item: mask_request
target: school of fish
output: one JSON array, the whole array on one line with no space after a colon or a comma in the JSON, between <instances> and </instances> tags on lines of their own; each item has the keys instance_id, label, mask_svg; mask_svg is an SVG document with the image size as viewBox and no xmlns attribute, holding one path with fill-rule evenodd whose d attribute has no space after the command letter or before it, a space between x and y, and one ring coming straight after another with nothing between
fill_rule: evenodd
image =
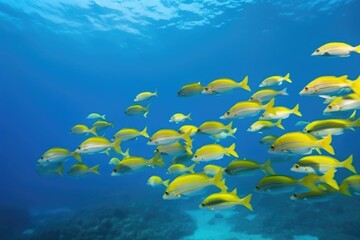
<instances>
[{"instance_id":1,"label":"school of fish","mask_svg":"<svg viewBox=\"0 0 360 240\"><path fill-rule=\"evenodd\" d=\"M169 179L164 180L156 175L150 177L147 182L148 186L164 188L162 199L186 199L195 195L202 195L203 199L198 207L213 210L225 209L241 205L253 212L251 203L252 193L239 197L236 188L229 190L225 180L234 176L248 176L260 171L265 174L253 188L256 192L274 194L289 194L289 199L308 202L318 202L327 201L334 196L343 194L347 196L360 195L360 176L353 165L353 155L348 156L345 160L340 160L335 157L336 151L331 144L333 138L349 130L356 131L360 126L360 118L356 118L356 112L360 107L360 76L356 79L349 79L348 75L338 76L320 76L307 83L299 93L302 96L317 96L324 99L326 106L323 112L326 119L315 119L310 122L298 120L296 127L304 125L301 131L287 132L282 124L289 116L302 117L299 103L292 107L276 105L275 98L288 96L287 88L275 89L281 85L291 84L290 72L286 74L266 77L260 84L259 89L250 98L239 101L228 109L224 109L224 114L213 120L204 122L198 126L184 124L174 129L160 129L149 136L147 125L143 129L129 128L121 128L109 139L105 137L104 130L115 129L114 124L106 119L105 114L91 113L86 118L94 123L90 126L82 123L76 124L71 128L71 134L87 136L85 140L78 145L74 150L58 147L51 148L44 152L37 161L36 170L41 175L64 174L65 162L71 159L76 161L66 173L71 176L80 177L90 174L99 174L99 164L89 166L82 161L88 154L115 154L108 163L114 166L110 176L120 176L137 172L148 168L163 168ZM296 158L295 162L285 159L284 162L290 163L289 171L303 173L304 177L298 179L286 174L275 172L270 158L260 162L244 158L240 160L236 148L236 122L240 119L259 117L246 131L262 133L277 127L285 132L281 136L265 135L259 142L259 147L268 147L268 154L275 154L281 157ZM248 75L239 82L227 77L216 79L205 85L199 82L184 85L177 93L177 97L190 97L196 95L214 95L218 96L235 91L251 91ZM345 43L333 42L317 48L310 56L349 57L352 52L360 53L360 46L354 47ZM153 92L143 92L134 97L135 104L128 107L125 111L125 115L147 117L150 110L150 104L141 104L159 96L157 89ZM149 145L154 147L154 155L150 158L131 155L129 149L122 151L121 144L126 141L139 139L144 137ZM192 120L191 112L183 113L178 112L169 117L169 121L178 125ZM193 139L200 135L209 136L212 142L193 150ZM347 169L350 175L339 184L334 178L338 168ZM332 118L332 113L350 113L347 118ZM231 162L225 167L221 164L223 157L232 158ZM233 140L232 144L224 146L221 142L225 137ZM210 194L204 189L212 189Z\"/></svg>"}]
</instances>

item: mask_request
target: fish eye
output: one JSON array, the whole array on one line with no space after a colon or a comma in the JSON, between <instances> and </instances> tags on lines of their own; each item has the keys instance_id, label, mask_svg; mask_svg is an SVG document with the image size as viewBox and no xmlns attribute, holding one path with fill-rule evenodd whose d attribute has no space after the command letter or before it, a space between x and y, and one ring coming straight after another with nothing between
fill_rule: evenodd
<instances>
[{"instance_id":1,"label":"fish eye","mask_svg":"<svg viewBox=\"0 0 360 240\"><path fill-rule=\"evenodd\" d=\"M152 142L152 139L149 139L149 142Z\"/></svg>"},{"instance_id":2,"label":"fish eye","mask_svg":"<svg viewBox=\"0 0 360 240\"><path fill-rule=\"evenodd\" d=\"M256 189L259 190L261 188L258 186L256 186Z\"/></svg>"},{"instance_id":3,"label":"fish eye","mask_svg":"<svg viewBox=\"0 0 360 240\"><path fill-rule=\"evenodd\" d=\"M310 130L306 130L307 134L308 133L312 132Z\"/></svg>"},{"instance_id":4,"label":"fish eye","mask_svg":"<svg viewBox=\"0 0 360 240\"><path fill-rule=\"evenodd\" d=\"M168 193L166 190L165 195L169 196L169 191Z\"/></svg>"},{"instance_id":5,"label":"fish eye","mask_svg":"<svg viewBox=\"0 0 360 240\"><path fill-rule=\"evenodd\" d=\"M298 198L298 195L294 193L292 196L296 198L297 196Z\"/></svg>"},{"instance_id":6,"label":"fish eye","mask_svg":"<svg viewBox=\"0 0 360 240\"><path fill-rule=\"evenodd\" d=\"M208 87L205 87L204 90L207 91L208 91Z\"/></svg>"},{"instance_id":7,"label":"fish eye","mask_svg":"<svg viewBox=\"0 0 360 240\"><path fill-rule=\"evenodd\" d=\"M276 149L275 148L273 145L269 148L272 150Z\"/></svg>"},{"instance_id":8,"label":"fish eye","mask_svg":"<svg viewBox=\"0 0 360 240\"><path fill-rule=\"evenodd\" d=\"M230 112L226 112L226 115L230 115Z\"/></svg>"},{"instance_id":9,"label":"fish eye","mask_svg":"<svg viewBox=\"0 0 360 240\"><path fill-rule=\"evenodd\" d=\"M253 97L250 97L250 100L253 100Z\"/></svg>"},{"instance_id":10,"label":"fish eye","mask_svg":"<svg viewBox=\"0 0 360 240\"><path fill-rule=\"evenodd\" d=\"M203 203L200 204L202 205L200 206L205 207L205 204Z\"/></svg>"},{"instance_id":11,"label":"fish eye","mask_svg":"<svg viewBox=\"0 0 360 240\"><path fill-rule=\"evenodd\" d=\"M115 169L112 171L116 173L118 171Z\"/></svg>"},{"instance_id":12,"label":"fish eye","mask_svg":"<svg viewBox=\"0 0 360 240\"><path fill-rule=\"evenodd\" d=\"M199 156L195 155L194 157L197 158Z\"/></svg>"},{"instance_id":13,"label":"fish eye","mask_svg":"<svg viewBox=\"0 0 360 240\"><path fill-rule=\"evenodd\" d=\"M159 153L159 149L155 149L156 154L158 151Z\"/></svg>"},{"instance_id":14,"label":"fish eye","mask_svg":"<svg viewBox=\"0 0 360 240\"><path fill-rule=\"evenodd\" d=\"M297 164L296 163L295 168L299 168L299 164Z\"/></svg>"},{"instance_id":15,"label":"fish eye","mask_svg":"<svg viewBox=\"0 0 360 240\"><path fill-rule=\"evenodd\" d=\"M45 158L43 156L39 158L42 160Z\"/></svg>"},{"instance_id":16,"label":"fish eye","mask_svg":"<svg viewBox=\"0 0 360 240\"><path fill-rule=\"evenodd\" d=\"M81 150L81 147L78 147L78 150Z\"/></svg>"},{"instance_id":17,"label":"fish eye","mask_svg":"<svg viewBox=\"0 0 360 240\"><path fill-rule=\"evenodd\" d=\"M320 52L319 48L318 50L317 48L316 52Z\"/></svg>"},{"instance_id":18,"label":"fish eye","mask_svg":"<svg viewBox=\"0 0 360 240\"><path fill-rule=\"evenodd\" d=\"M304 90L307 91L309 90L308 87L305 87Z\"/></svg>"},{"instance_id":19,"label":"fish eye","mask_svg":"<svg viewBox=\"0 0 360 240\"><path fill-rule=\"evenodd\" d=\"M264 117L264 114L262 114L261 117Z\"/></svg>"},{"instance_id":20,"label":"fish eye","mask_svg":"<svg viewBox=\"0 0 360 240\"><path fill-rule=\"evenodd\" d=\"M327 107L330 109L332 109L332 106L330 105Z\"/></svg>"}]
</instances>

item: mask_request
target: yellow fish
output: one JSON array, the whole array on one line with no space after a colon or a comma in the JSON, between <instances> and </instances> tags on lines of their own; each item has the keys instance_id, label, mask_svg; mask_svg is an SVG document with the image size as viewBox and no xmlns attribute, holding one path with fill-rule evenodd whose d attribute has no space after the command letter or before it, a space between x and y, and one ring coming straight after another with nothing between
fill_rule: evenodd
<instances>
[{"instance_id":1,"label":"yellow fish","mask_svg":"<svg viewBox=\"0 0 360 240\"><path fill-rule=\"evenodd\" d=\"M269 129L275 127L277 127L284 130L284 128L282 124L281 123L282 119L280 119L276 122L273 122L265 120L259 120L254 123L249 127L247 131L252 132L261 132L263 130Z\"/></svg>"},{"instance_id":2,"label":"yellow fish","mask_svg":"<svg viewBox=\"0 0 360 240\"><path fill-rule=\"evenodd\" d=\"M331 144L332 139L331 135L329 135L323 139L319 140L315 137L309 134L300 132L290 132L283 135L276 139L269 149L269 153L282 154L304 155L311 154L314 148L317 149L322 148L327 152L333 155L335 154L333 147L329 144Z\"/></svg>"},{"instance_id":3,"label":"yellow fish","mask_svg":"<svg viewBox=\"0 0 360 240\"><path fill-rule=\"evenodd\" d=\"M190 173L194 173L194 169L196 165L197 164L194 164L189 167L188 167L183 164L173 164L167 169L166 173L169 174L183 174L188 172Z\"/></svg>"},{"instance_id":4,"label":"yellow fish","mask_svg":"<svg viewBox=\"0 0 360 240\"><path fill-rule=\"evenodd\" d=\"M270 135L266 135L268 136L264 136L260 141L260 144L268 145L272 145L278 137L276 136Z\"/></svg>"},{"instance_id":5,"label":"yellow fish","mask_svg":"<svg viewBox=\"0 0 360 240\"><path fill-rule=\"evenodd\" d=\"M237 103L233 106L225 113L219 118L222 119L241 119L249 117L253 117L259 114L260 112L265 110L273 113L272 108L274 104L274 100L273 98L270 102L264 105L258 102L246 101L242 101Z\"/></svg>"},{"instance_id":6,"label":"yellow fish","mask_svg":"<svg viewBox=\"0 0 360 240\"><path fill-rule=\"evenodd\" d=\"M170 180L166 180L164 181L161 177L157 176L152 176L148 179L147 184L148 185L149 185L153 187L155 187L163 185L167 188Z\"/></svg>"},{"instance_id":7,"label":"yellow fish","mask_svg":"<svg viewBox=\"0 0 360 240\"><path fill-rule=\"evenodd\" d=\"M156 96L158 96L157 90L154 91L156 92L143 92L137 95L134 100L136 102L138 102L146 100Z\"/></svg>"},{"instance_id":8,"label":"yellow fish","mask_svg":"<svg viewBox=\"0 0 360 240\"><path fill-rule=\"evenodd\" d=\"M154 157L148 160L145 159L141 157L133 156L124 159L120 161L118 165L116 165L112 173L111 172L111 176L118 176L126 174L130 174L134 172L135 171L143 169L145 167L152 167L156 166L163 167L165 164L162 158L158 152Z\"/></svg>"},{"instance_id":9,"label":"yellow fish","mask_svg":"<svg viewBox=\"0 0 360 240\"><path fill-rule=\"evenodd\" d=\"M330 95L328 96L341 95L348 92L353 91L360 96L360 76L354 81L349 80L347 74L339 77L333 76L322 76L315 79L309 83L300 91L300 95L313 96Z\"/></svg>"},{"instance_id":10,"label":"yellow fish","mask_svg":"<svg viewBox=\"0 0 360 240\"><path fill-rule=\"evenodd\" d=\"M259 87L267 87L275 85L280 85L284 82L282 81L288 81L286 82L292 83L291 78L290 80L290 75L289 73L284 76L273 76L269 77L262 81Z\"/></svg>"},{"instance_id":11,"label":"yellow fish","mask_svg":"<svg viewBox=\"0 0 360 240\"><path fill-rule=\"evenodd\" d=\"M113 149L118 153L122 153L120 146L121 139L119 139L112 143L107 139L103 137L91 137L82 142L76 150L77 153L84 154L90 154L103 152L107 154L108 156L109 152L109 149Z\"/></svg>"},{"instance_id":12,"label":"yellow fish","mask_svg":"<svg viewBox=\"0 0 360 240\"><path fill-rule=\"evenodd\" d=\"M58 162L62 162L69 158L69 157L73 157L77 160L81 162L81 156L76 152L72 152L67 149L63 148L61 148L55 147L57 148L52 148L46 151L37 161L38 164L49 164Z\"/></svg>"},{"instance_id":13,"label":"yellow fish","mask_svg":"<svg viewBox=\"0 0 360 240\"><path fill-rule=\"evenodd\" d=\"M352 196L352 194L359 195L360 195L360 175L353 175L349 177L345 178L339 188L341 193L342 193L348 196Z\"/></svg>"},{"instance_id":14,"label":"yellow fish","mask_svg":"<svg viewBox=\"0 0 360 240\"><path fill-rule=\"evenodd\" d=\"M336 168L345 168L349 170L354 173L356 173L356 170L352 164L353 162L353 156L351 155L345 160L342 162L330 156L313 155L311 156L306 156L302 158L295 164L293 166L290 171L305 173L326 173L329 169Z\"/></svg>"},{"instance_id":15,"label":"yellow fish","mask_svg":"<svg viewBox=\"0 0 360 240\"><path fill-rule=\"evenodd\" d=\"M183 155L187 153L188 154L193 154L191 148L187 145L183 145L178 142L176 142L174 143L165 145L161 145L156 148L155 151L156 152L160 152L161 154L175 156Z\"/></svg>"},{"instance_id":16,"label":"yellow fish","mask_svg":"<svg viewBox=\"0 0 360 240\"><path fill-rule=\"evenodd\" d=\"M237 205L242 205L249 209L249 210L253 211L252 205L250 203L250 199L251 201L252 194L250 194L243 198L239 198L237 194L237 189L234 189L231 193L224 191L226 192L215 193L210 195L203 200L199 207L202 208L206 208L210 210L216 210L225 209L233 207Z\"/></svg>"},{"instance_id":17,"label":"yellow fish","mask_svg":"<svg viewBox=\"0 0 360 240\"><path fill-rule=\"evenodd\" d=\"M183 134L181 134L177 131L170 129L163 129L158 131L152 135L147 143L149 145L165 145L169 144L174 143L182 139L186 142L187 145L191 147L192 145L192 139L191 141L190 136L191 132L190 131Z\"/></svg>"},{"instance_id":18,"label":"yellow fish","mask_svg":"<svg viewBox=\"0 0 360 240\"><path fill-rule=\"evenodd\" d=\"M196 126L192 125L183 125L183 126L179 128L178 132L181 134L183 134L189 131L191 131L190 137L191 136L193 136L197 133L198 129Z\"/></svg>"},{"instance_id":19,"label":"yellow fish","mask_svg":"<svg viewBox=\"0 0 360 240\"><path fill-rule=\"evenodd\" d=\"M224 170L225 169L217 165L211 164L209 164L203 167L203 171L206 175L210 176L214 176L219 172L223 172Z\"/></svg>"},{"instance_id":20,"label":"yellow fish","mask_svg":"<svg viewBox=\"0 0 360 240\"><path fill-rule=\"evenodd\" d=\"M217 79L213 81L206 86L202 92L204 94L221 94L234 89L237 88L242 88L248 91L251 91L250 87L248 85L248 76L246 76L242 81L238 83L231 79L227 78L223 78Z\"/></svg>"},{"instance_id":21,"label":"yellow fish","mask_svg":"<svg viewBox=\"0 0 360 240\"><path fill-rule=\"evenodd\" d=\"M101 118L101 119L105 120L105 114L102 115L97 113L92 113L88 115L87 118L88 119L97 119Z\"/></svg>"},{"instance_id":22,"label":"yellow fish","mask_svg":"<svg viewBox=\"0 0 360 240\"><path fill-rule=\"evenodd\" d=\"M326 113L336 112L343 111L348 111L353 110L360 109L360 95L356 94L357 93L354 93L335 98L334 100L330 102L330 103L325 109L323 112Z\"/></svg>"},{"instance_id":23,"label":"yellow fish","mask_svg":"<svg viewBox=\"0 0 360 240\"><path fill-rule=\"evenodd\" d=\"M287 88L282 89L284 90L279 91L272 89L263 89L258 91L250 97L249 101L257 101L261 103L263 103L269 101L277 96L286 96L288 95L287 90Z\"/></svg>"},{"instance_id":24,"label":"yellow fish","mask_svg":"<svg viewBox=\"0 0 360 240\"><path fill-rule=\"evenodd\" d=\"M187 115L185 115L181 113L177 113L175 114L170 118L169 122L175 122L177 124L186 120L186 119L188 120L192 120L190 116L191 116L191 113L190 113Z\"/></svg>"},{"instance_id":25,"label":"yellow fish","mask_svg":"<svg viewBox=\"0 0 360 240\"><path fill-rule=\"evenodd\" d=\"M120 140L122 141L127 141L136 138L140 136L142 136L146 138L149 138L149 136L147 132L147 127L146 127L141 131L137 130L139 129L131 128L124 128L118 131L112 138L112 140L122 139Z\"/></svg>"},{"instance_id":26,"label":"yellow fish","mask_svg":"<svg viewBox=\"0 0 360 240\"><path fill-rule=\"evenodd\" d=\"M324 183L320 183L316 190L310 191L309 192L297 193L292 194L290 198L291 200L309 202L311 203L324 202L331 200L334 196L336 194L340 191Z\"/></svg>"},{"instance_id":27,"label":"yellow fish","mask_svg":"<svg viewBox=\"0 0 360 240\"><path fill-rule=\"evenodd\" d=\"M131 105L133 106L129 106L125 111L125 114L129 116L143 115L146 119L149 111L149 105L146 107L139 105Z\"/></svg>"},{"instance_id":28,"label":"yellow fish","mask_svg":"<svg viewBox=\"0 0 360 240\"><path fill-rule=\"evenodd\" d=\"M191 161L193 155L191 154L186 153L186 154L173 157L170 162L172 164L174 164L181 163L181 164Z\"/></svg>"},{"instance_id":29,"label":"yellow fish","mask_svg":"<svg viewBox=\"0 0 360 240\"><path fill-rule=\"evenodd\" d=\"M228 190L225 184L225 180L222 180L222 175L220 171L214 178L210 178L210 177L202 173L193 173L181 175L174 179L169 185L164 193L163 198L168 200L173 199L178 199L185 196L190 196L200 191L206 187L211 186L215 186L224 191Z\"/></svg>"},{"instance_id":30,"label":"yellow fish","mask_svg":"<svg viewBox=\"0 0 360 240\"><path fill-rule=\"evenodd\" d=\"M354 47L348 44L341 42L332 42L325 44L320 47L314 51L311 55L312 56L321 56L340 57L349 57L351 52L353 52L360 53L360 45Z\"/></svg>"},{"instance_id":31,"label":"yellow fish","mask_svg":"<svg viewBox=\"0 0 360 240\"><path fill-rule=\"evenodd\" d=\"M224 131L232 132L232 126L233 122L231 122L227 125L226 126L222 123L217 121L208 121L201 124L198 129L198 132L201 133L213 135L214 134L218 134Z\"/></svg>"},{"instance_id":32,"label":"yellow fish","mask_svg":"<svg viewBox=\"0 0 360 240\"><path fill-rule=\"evenodd\" d=\"M228 137L236 138L234 134L236 133L237 129L238 128L232 128L230 132L226 131L222 131L222 132L215 134L213 134L209 137L215 140L215 142L219 142L219 141Z\"/></svg>"},{"instance_id":33,"label":"yellow fish","mask_svg":"<svg viewBox=\"0 0 360 240\"><path fill-rule=\"evenodd\" d=\"M265 174L269 175L273 175L275 174L274 170L270 167L271 161L267 160L264 164L260 164L254 161L245 159L243 160L235 160L230 163L224 170L226 174L231 175L239 175L246 176L251 175L255 172L259 170L263 171Z\"/></svg>"},{"instance_id":34,"label":"yellow fish","mask_svg":"<svg viewBox=\"0 0 360 240\"><path fill-rule=\"evenodd\" d=\"M73 127L72 126L71 133L76 134L86 134L86 135L90 133L94 135L95 136L97 136L96 129L95 127L92 127L90 130L86 125L82 124L78 124Z\"/></svg>"},{"instance_id":35,"label":"yellow fish","mask_svg":"<svg viewBox=\"0 0 360 240\"><path fill-rule=\"evenodd\" d=\"M196 151L192 160L196 162L203 162L222 159L224 155L229 156L231 155L235 157L238 157L238 155L235 151L235 143L233 143L230 147L226 148L218 144L211 144L205 145L200 148Z\"/></svg>"},{"instance_id":36,"label":"yellow fish","mask_svg":"<svg viewBox=\"0 0 360 240\"><path fill-rule=\"evenodd\" d=\"M108 122L104 120L99 120L95 122L92 126L92 128L95 128L97 130L102 130L109 127L114 127L114 124L110 122Z\"/></svg>"},{"instance_id":37,"label":"yellow fish","mask_svg":"<svg viewBox=\"0 0 360 240\"><path fill-rule=\"evenodd\" d=\"M198 83L194 83L188 84L184 86L179 90L177 94L179 97L183 97L192 96L198 94L199 94L203 91L204 87L202 86L200 82L196 82Z\"/></svg>"},{"instance_id":38,"label":"yellow fish","mask_svg":"<svg viewBox=\"0 0 360 240\"><path fill-rule=\"evenodd\" d=\"M50 175L57 174L61 176L63 176L63 172L65 164L63 163L65 162L54 162L50 164L37 164L36 168L36 172L40 175L42 176L46 175Z\"/></svg>"},{"instance_id":39,"label":"yellow fish","mask_svg":"<svg viewBox=\"0 0 360 240\"><path fill-rule=\"evenodd\" d=\"M288 118L290 114L293 114L300 117L302 116L301 112L299 110L299 104L298 104L292 109L290 109L286 107L281 106L273 107L270 110L273 112L267 111L266 111L261 115L260 119L263 120L269 120L284 119Z\"/></svg>"},{"instance_id":40,"label":"yellow fish","mask_svg":"<svg viewBox=\"0 0 360 240\"><path fill-rule=\"evenodd\" d=\"M99 164L95 166L90 168L86 165L82 163L78 163L73 165L68 172L68 175L75 176L84 176L88 174L89 173L93 173L99 175L98 169L100 165Z\"/></svg>"}]
</instances>

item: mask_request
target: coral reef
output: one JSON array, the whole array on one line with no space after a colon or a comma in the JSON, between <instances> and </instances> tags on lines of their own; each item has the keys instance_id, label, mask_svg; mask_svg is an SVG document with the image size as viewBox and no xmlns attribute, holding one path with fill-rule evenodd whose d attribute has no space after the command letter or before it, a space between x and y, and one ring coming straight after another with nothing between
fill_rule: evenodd
<instances>
[{"instance_id":1,"label":"coral reef","mask_svg":"<svg viewBox=\"0 0 360 240\"><path fill-rule=\"evenodd\" d=\"M191 234L195 231L196 225L193 219L183 211L166 207L162 205L137 203L132 202L131 204L125 202L121 204L93 207L80 210L75 212L69 216L54 220L48 221L43 221L34 227L34 233L30 236L23 236L21 239L35 240L36 239L69 240L85 240L89 239L96 240L114 240L131 239L135 240L166 239L178 239Z\"/></svg>"}]
</instances>

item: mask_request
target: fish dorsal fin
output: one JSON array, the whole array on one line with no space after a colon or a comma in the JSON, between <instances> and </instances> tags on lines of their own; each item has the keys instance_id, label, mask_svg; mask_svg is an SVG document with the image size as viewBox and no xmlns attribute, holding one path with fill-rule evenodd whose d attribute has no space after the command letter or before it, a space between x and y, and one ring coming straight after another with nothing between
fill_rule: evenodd
<instances>
[{"instance_id":1,"label":"fish dorsal fin","mask_svg":"<svg viewBox=\"0 0 360 240\"><path fill-rule=\"evenodd\" d=\"M344 80L348 80L348 75L343 75L339 77L340 79Z\"/></svg>"},{"instance_id":2,"label":"fish dorsal fin","mask_svg":"<svg viewBox=\"0 0 360 240\"><path fill-rule=\"evenodd\" d=\"M230 193L231 195L236 196L237 196L237 189L236 188L231 192Z\"/></svg>"},{"instance_id":3,"label":"fish dorsal fin","mask_svg":"<svg viewBox=\"0 0 360 240\"><path fill-rule=\"evenodd\" d=\"M347 119L350 121L354 121L356 116L356 110L354 110L350 117Z\"/></svg>"}]
</instances>

